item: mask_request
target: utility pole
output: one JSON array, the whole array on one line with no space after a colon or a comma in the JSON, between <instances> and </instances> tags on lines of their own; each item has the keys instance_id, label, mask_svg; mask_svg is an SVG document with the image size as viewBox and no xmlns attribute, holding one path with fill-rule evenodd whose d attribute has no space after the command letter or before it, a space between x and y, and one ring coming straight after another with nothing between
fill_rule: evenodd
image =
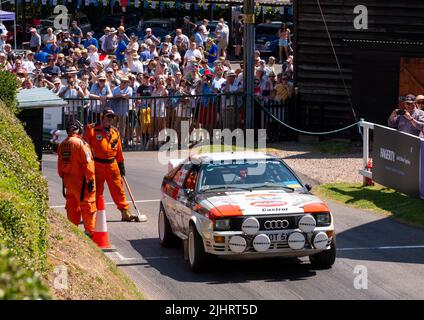
<instances>
[{"instance_id":1,"label":"utility pole","mask_svg":"<svg viewBox=\"0 0 424 320\"><path fill-rule=\"evenodd\" d=\"M246 110L245 129L252 129L254 126L253 118L254 116L254 100L253 96L254 82L254 63L255 41L255 27L254 0L244 0L243 8L244 10L243 23L244 21L243 56L244 68L243 72L244 82L244 90L246 94Z\"/></svg>"}]
</instances>

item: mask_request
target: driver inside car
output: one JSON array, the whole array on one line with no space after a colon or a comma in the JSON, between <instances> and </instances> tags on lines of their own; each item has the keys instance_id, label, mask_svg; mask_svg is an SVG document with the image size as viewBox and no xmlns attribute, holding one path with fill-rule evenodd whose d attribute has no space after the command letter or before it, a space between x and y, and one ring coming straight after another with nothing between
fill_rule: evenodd
<instances>
[{"instance_id":1,"label":"driver inside car","mask_svg":"<svg viewBox=\"0 0 424 320\"><path fill-rule=\"evenodd\" d=\"M247 169L240 169L239 174L234 178L233 183L238 184L246 184L247 178L247 173L248 175Z\"/></svg>"}]
</instances>

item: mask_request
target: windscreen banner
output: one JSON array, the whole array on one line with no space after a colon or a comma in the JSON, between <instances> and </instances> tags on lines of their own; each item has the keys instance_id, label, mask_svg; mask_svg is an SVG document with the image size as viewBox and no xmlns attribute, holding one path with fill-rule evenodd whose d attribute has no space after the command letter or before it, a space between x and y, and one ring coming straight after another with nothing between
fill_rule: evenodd
<instances>
[{"instance_id":1,"label":"windscreen banner","mask_svg":"<svg viewBox=\"0 0 424 320\"><path fill-rule=\"evenodd\" d=\"M382 185L417 198L423 197L423 181L422 170L423 172L424 144L420 138L397 130L382 126L374 125L373 154L373 180Z\"/></svg>"}]
</instances>

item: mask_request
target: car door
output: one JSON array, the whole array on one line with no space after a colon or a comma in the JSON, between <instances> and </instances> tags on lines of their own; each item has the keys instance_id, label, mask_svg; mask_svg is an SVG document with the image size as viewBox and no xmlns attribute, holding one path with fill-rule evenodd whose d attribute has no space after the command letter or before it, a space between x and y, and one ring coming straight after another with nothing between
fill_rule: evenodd
<instances>
[{"instance_id":1,"label":"car door","mask_svg":"<svg viewBox=\"0 0 424 320\"><path fill-rule=\"evenodd\" d=\"M189 230L189 223L191 218L193 214L193 208L195 200L194 201L194 196L196 189L197 178L199 170L199 166L193 165L190 169L184 182L182 195L181 193L180 198L181 226L183 234L188 234ZM190 193L188 191L189 189Z\"/></svg>"},{"instance_id":2,"label":"car door","mask_svg":"<svg viewBox=\"0 0 424 320\"><path fill-rule=\"evenodd\" d=\"M171 181L170 181L166 192L168 197L167 198L170 215L172 215L172 222L174 231L183 233L183 209L184 205L180 202L184 200L184 190L183 186L186 179L189 171L192 166L190 162L185 162L181 167L175 174Z\"/></svg>"}]
</instances>

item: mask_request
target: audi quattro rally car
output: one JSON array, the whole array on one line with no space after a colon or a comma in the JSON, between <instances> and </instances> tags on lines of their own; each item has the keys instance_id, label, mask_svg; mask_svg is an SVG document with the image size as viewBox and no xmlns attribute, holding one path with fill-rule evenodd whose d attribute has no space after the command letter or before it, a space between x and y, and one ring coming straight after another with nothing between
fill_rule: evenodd
<instances>
[{"instance_id":1,"label":"audi quattro rally car","mask_svg":"<svg viewBox=\"0 0 424 320\"><path fill-rule=\"evenodd\" d=\"M304 185L291 169L280 159L261 153L228 153L197 154L185 160L179 159L171 160L168 165L169 172L164 177L161 188L162 192L158 222L158 227L160 242L165 247L176 245L180 239L188 241L188 258L191 271L199 272L211 256L232 259L276 257L299 257L308 256L313 266L319 268L329 268L335 263L336 249L333 218L328 207L318 198L309 193L309 185Z\"/></svg>"}]
</instances>

